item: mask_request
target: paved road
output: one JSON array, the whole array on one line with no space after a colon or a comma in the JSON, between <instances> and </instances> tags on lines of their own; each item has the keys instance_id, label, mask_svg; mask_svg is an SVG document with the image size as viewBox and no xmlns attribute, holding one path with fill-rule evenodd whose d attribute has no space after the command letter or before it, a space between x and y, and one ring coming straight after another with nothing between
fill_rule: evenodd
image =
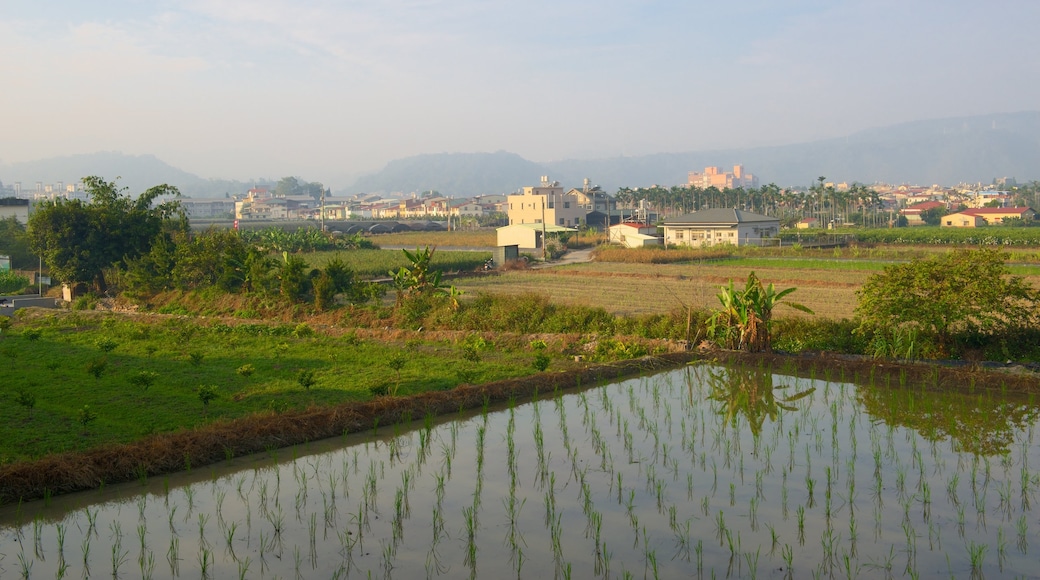
<instances>
[{"instance_id":1,"label":"paved road","mask_svg":"<svg viewBox=\"0 0 1040 580\"><path fill-rule=\"evenodd\" d=\"M31 307L56 308L56 303L54 297L41 297L37 295L17 295L0 296L0 315L13 316L14 311L26 307Z\"/></svg>"}]
</instances>

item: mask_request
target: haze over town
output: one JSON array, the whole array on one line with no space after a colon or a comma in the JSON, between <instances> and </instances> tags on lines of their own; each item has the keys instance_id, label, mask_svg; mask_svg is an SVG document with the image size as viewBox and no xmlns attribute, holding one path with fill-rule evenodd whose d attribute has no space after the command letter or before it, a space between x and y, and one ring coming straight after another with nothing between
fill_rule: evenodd
<instances>
[{"instance_id":1,"label":"haze over town","mask_svg":"<svg viewBox=\"0 0 1040 580\"><path fill-rule=\"evenodd\" d=\"M1011 112L1036 108L1040 40L1030 24L1040 21L1040 5L1026 0L905 2L872 0L717 3L701 2L586 1L522 2L446 0L357 2L213 1L77 3L10 0L0 5L0 108L5 137L0 144L0 162L10 164L54 156L107 151L154 155L177 167L210 178L300 175L342 185L397 158L426 153L509 150L535 162L790 143L844 135L867 128L920 119Z\"/></svg>"}]
</instances>

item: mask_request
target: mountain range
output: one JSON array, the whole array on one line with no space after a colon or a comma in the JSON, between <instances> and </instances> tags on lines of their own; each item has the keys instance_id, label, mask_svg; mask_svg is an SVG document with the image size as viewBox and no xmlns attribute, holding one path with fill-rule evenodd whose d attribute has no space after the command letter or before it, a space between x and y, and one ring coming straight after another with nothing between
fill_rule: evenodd
<instances>
[{"instance_id":1,"label":"mountain range","mask_svg":"<svg viewBox=\"0 0 1040 580\"><path fill-rule=\"evenodd\" d=\"M594 159L574 159L537 163L510 152L425 154L391 161L382 170L363 176L347 187L334 188L336 193L387 193L433 190L452 196L513 192L524 185L535 185L544 174L568 187L579 187L585 177L610 192L624 186L674 185L686 183L688 173L711 165L727 169L738 163L764 183L774 183L783 187L809 185L820 175L834 181L929 184L986 183L997 177L1015 177L1020 183L1040 178L1040 111L1021 112L917 121L861 131L844 137L787 145ZM8 185L20 181L24 189L64 179L66 183L86 175L121 176L120 183L135 193L162 182L177 186L186 195L194 197L219 197L246 191L254 182L205 179L171 166L152 156L102 152L0 166L0 180Z\"/></svg>"}]
</instances>

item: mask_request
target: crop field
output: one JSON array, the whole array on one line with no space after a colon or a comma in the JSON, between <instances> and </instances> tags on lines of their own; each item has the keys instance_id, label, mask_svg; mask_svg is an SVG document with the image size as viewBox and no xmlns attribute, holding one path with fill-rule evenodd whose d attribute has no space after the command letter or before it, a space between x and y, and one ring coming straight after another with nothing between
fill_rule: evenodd
<instances>
[{"instance_id":1,"label":"crop field","mask_svg":"<svg viewBox=\"0 0 1040 580\"><path fill-rule=\"evenodd\" d=\"M939 392L870 375L794 375L770 368L704 364L572 392L549 392L529 403L513 401L441 422L429 416L314 445L244 458L221 466L28 504L0 507L0 573L6 577L286 577L753 578L1028 577L1034 570L1039 525L1035 506L1039 489L1036 401L994 391Z\"/></svg>"},{"instance_id":2,"label":"crop field","mask_svg":"<svg viewBox=\"0 0 1040 580\"><path fill-rule=\"evenodd\" d=\"M368 249L364 250L316 252L301 255L310 268L322 268L331 260L338 257L361 278L386 278L390 271L409 266L410 263L401 250L377 249ZM485 261L492 256L491 252L438 250L433 253L432 268L445 272L467 272L479 270Z\"/></svg>"},{"instance_id":3,"label":"crop field","mask_svg":"<svg viewBox=\"0 0 1040 580\"><path fill-rule=\"evenodd\" d=\"M463 230L436 232L401 232L375 235L368 239L380 246L393 246L420 247L428 245L442 247L486 247L490 249L497 244L497 235L494 228L483 228L472 230Z\"/></svg>"},{"instance_id":4,"label":"crop field","mask_svg":"<svg viewBox=\"0 0 1040 580\"><path fill-rule=\"evenodd\" d=\"M686 305L701 308L716 307L716 293L732 279L737 286L741 285L752 270L766 283L772 282L779 288L795 287L800 289L789 296L789 300L807 305L819 316L837 319L851 317L856 304L856 292L873 270L839 270L795 269L779 267L750 267L739 265L739 261L690 265L664 265L605 263L580 264L548 269L504 272L498 275L460 279L453 282L458 288L469 294L484 292L513 294L536 293L548 295L552 301L570 305L599 306L618 315L666 313ZM797 311L780 307L776 316L807 316Z\"/></svg>"},{"instance_id":5,"label":"crop field","mask_svg":"<svg viewBox=\"0 0 1040 580\"><path fill-rule=\"evenodd\" d=\"M254 414L372 399L375 395L395 392L402 395L531 374L534 354L524 346L472 337L460 341L406 336L398 340L354 334L317 332L305 324L225 324L166 317L141 322L117 315L65 313L40 315L17 323L0 337L0 464L36 458L48 453L80 450Z\"/></svg>"},{"instance_id":6,"label":"crop field","mask_svg":"<svg viewBox=\"0 0 1040 580\"><path fill-rule=\"evenodd\" d=\"M774 283L778 289L793 287L798 290L788 296L788 300L806 305L818 316L832 319L853 318L857 300L856 292L868 278L894 262L886 260L747 256L679 264L657 264L618 262L597 262L540 269L507 271L497 275L460 279L452 282L468 295L482 292L508 294L534 293L547 295L552 301L570 305L600 306L613 313L623 315L666 313L685 305L701 308L716 308L718 289L732 281L740 287L752 271L766 283ZM1033 264L1014 264L1009 267L1014 274L1024 276L1033 287L1040 288L1040 266ZM775 314L780 317L804 317L808 314L780 307Z\"/></svg>"}]
</instances>

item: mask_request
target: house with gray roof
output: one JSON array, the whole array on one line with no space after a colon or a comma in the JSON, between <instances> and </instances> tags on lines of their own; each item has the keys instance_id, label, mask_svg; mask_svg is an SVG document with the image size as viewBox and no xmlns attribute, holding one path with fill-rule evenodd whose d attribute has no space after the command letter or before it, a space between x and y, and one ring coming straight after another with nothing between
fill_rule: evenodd
<instances>
[{"instance_id":1,"label":"house with gray roof","mask_svg":"<svg viewBox=\"0 0 1040 580\"><path fill-rule=\"evenodd\" d=\"M703 247L727 244L736 246L745 245L762 245L764 240L778 237L780 225L778 218L753 213L737 209L725 208L714 208L691 213L666 220L663 225L665 243L671 245L698 247Z\"/></svg>"}]
</instances>

